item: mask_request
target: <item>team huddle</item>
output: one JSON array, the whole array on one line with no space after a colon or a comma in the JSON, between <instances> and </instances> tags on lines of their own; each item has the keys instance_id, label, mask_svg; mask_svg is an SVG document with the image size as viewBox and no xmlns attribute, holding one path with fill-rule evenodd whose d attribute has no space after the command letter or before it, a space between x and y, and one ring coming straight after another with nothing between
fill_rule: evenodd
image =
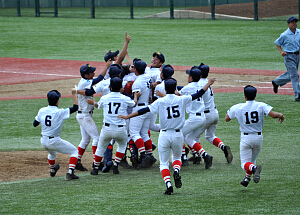
<instances>
[{"instance_id":1,"label":"team huddle","mask_svg":"<svg viewBox=\"0 0 300 215\"><path fill-rule=\"evenodd\" d=\"M157 161L153 154L156 147L152 142L151 132L159 132L158 144L159 164L161 174L167 188L163 194L171 195L173 191L169 162L171 153L173 177L176 188L180 188L182 184L180 172L182 166L188 166L190 161L198 165L203 158L206 170L212 166L213 157L206 152L201 145L200 140L201 135L204 134L207 141L222 150L228 164L232 162L233 156L230 147L222 142L215 134L219 118L218 111L214 102L214 96L211 86L215 82L215 78L208 79L209 67L202 63L186 71L189 84L185 86L177 86L177 81L173 78L174 70L172 66L165 63L165 56L160 52L153 52L150 68L142 59L131 60L126 50L131 39L126 32L124 45L121 52L108 51L104 58L106 65L98 77L94 78L96 68L88 64L80 68L81 79L72 91L74 103L72 107L65 109L58 109L60 94L57 90L50 91L47 95L49 106L40 109L33 123L35 127L41 124L41 143L44 149L48 151L48 161L50 169L50 176L54 177L61 166L55 163L57 152L70 154L69 169L66 175L66 180L80 179L74 174L75 169L81 171L89 171L81 162L86 149L92 138L93 161L91 175L98 175L99 171L106 173L111 171L115 174L119 174L119 166L135 169L151 168ZM281 123L284 119L283 114L272 111L272 107L264 103L254 101L257 91L255 87L248 85L244 90L246 103L235 105L229 109L225 118L226 122L236 118L240 124L241 138L240 146L241 166L246 172L245 179L240 183L247 188L252 174L254 183L259 183L262 166L254 164L262 145L262 131L264 116L269 115L274 118L279 118ZM76 118L79 124L82 138L78 147L60 138L63 121L77 111ZM94 108L103 109L103 123L100 133L93 117ZM102 93L101 99L97 103L93 97L94 93ZM127 160L127 152L129 148L131 166ZM121 65L125 57L129 65ZM114 157L113 150L115 142L117 144ZM190 150L193 156L187 159ZM158 116L159 123L155 124Z\"/></svg>"}]
</instances>

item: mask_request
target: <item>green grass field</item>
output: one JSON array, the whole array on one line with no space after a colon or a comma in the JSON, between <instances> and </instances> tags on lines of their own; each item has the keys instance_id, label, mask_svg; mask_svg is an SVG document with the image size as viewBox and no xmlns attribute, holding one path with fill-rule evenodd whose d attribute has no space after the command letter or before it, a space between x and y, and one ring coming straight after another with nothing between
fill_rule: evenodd
<instances>
[{"instance_id":1,"label":"green grass field","mask_svg":"<svg viewBox=\"0 0 300 215\"><path fill-rule=\"evenodd\" d=\"M226 144L230 145L234 156L233 163L228 165L221 151L201 138L202 145L208 153L214 156L213 165L210 170L205 170L203 163L182 168L181 174L183 185L180 189L175 189L174 195L166 196L161 193L166 189L159 171L159 163L154 164L153 168L139 171L120 169L121 174L117 175L109 174L93 176L88 172L78 173L80 180L67 182L64 177L44 178L37 180L29 180L0 183L0 214L176 214L299 214L300 209L299 202L298 166L299 162L299 122L298 118L299 104L293 101L290 96L259 94L256 100L265 102L274 107L274 111L282 112L287 119L282 125L270 117L266 118L263 131L264 145L256 162L263 167L260 183L254 184L252 180L246 189L239 184L244 177L244 171L240 168L239 151L240 134L236 119L226 124L224 119L226 112L233 104L244 102L243 93L215 93L215 100L221 117L216 134ZM68 19L16 17L0 17L1 38L0 43L0 57L10 57L98 61L102 61L106 49L121 49L124 42L124 31L133 37L128 50L131 57L139 57L150 63L153 51L162 51L168 63L175 65L194 65L203 62L212 67L225 67L284 70L284 64L273 42L287 27L284 21L268 21L260 22L248 21L172 20ZM42 150L39 140L40 128L33 128L32 123L39 109L47 105L46 99L22 100L0 101L0 151L23 150ZM79 126L73 114L70 119L65 121L61 137L77 145L81 139ZM72 99L62 98L59 107L71 107ZM101 111L96 110L94 115L100 129L102 120ZM157 134L153 133L153 142L157 145ZM155 150L155 157L159 156ZM91 150L90 144L87 150Z\"/></svg>"}]
</instances>

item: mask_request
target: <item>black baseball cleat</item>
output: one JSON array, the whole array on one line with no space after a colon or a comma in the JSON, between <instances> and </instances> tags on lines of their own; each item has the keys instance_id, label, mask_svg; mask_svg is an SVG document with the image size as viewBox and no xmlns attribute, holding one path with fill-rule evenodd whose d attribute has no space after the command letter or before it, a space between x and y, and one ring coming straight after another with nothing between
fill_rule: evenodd
<instances>
[{"instance_id":1,"label":"black baseball cleat","mask_svg":"<svg viewBox=\"0 0 300 215\"><path fill-rule=\"evenodd\" d=\"M255 169L253 171L253 179L254 183L258 183L260 179L260 175L262 168L260 165L257 165Z\"/></svg>"},{"instance_id":2,"label":"black baseball cleat","mask_svg":"<svg viewBox=\"0 0 300 215\"><path fill-rule=\"evenodd\" d=\"M206 156L204 158L205 165L205 169L209 169L212 165L213 156L212 156L208 154L206 154Z\"/></svg>"},{"instance_id":3,"label":"black baseball cleat","mask_svg":"<svg viewBox=\"0 0 300 215\"><path fill-rule=\"evenodd\" d=\"M193 153L193 159L194 157L193 162L193 164L200 164L201 160L201 158L199 154L197 153Z\"/></svg>"},{"instance_id":4,"label":"black baseball cleat","mask_svg":"<svg viewBox=\"0 0 300 215\"><path fill-rule=\"evenodd\" d=\"M55 165L54 169L53 167L54 171L55 172L51 172L51 169L50 172L50 176L53 177L55 176L60 167L60 165L59 164L55 164Z\"/></svg>"},{"instance_id":5,"label":"black baseball cleat","mask_svg":"<svg viewBox=\"0 0 300 215\"><path fill-rule=\"evenodd\" d=\"M122 160L120 161L119 165L126 169L132 169L132 166L129 165L125 156L124 156Z\"/></svg>"},{"instance_id":6,"label":"black baseball cleat","mask_svg":"<svg viewBox=\"0 0 300 215\"><path fill-rule=\"evenodd\" d=\"M93 175L98 175L99 167L100 166L94 165L94 167L90 174Z\"/></svg>"},{"instance_id":7,"label":"black baseball cleat","mask_svg":"<svg viewBox=\"0 0 300 215\"><path fill-rule=\"evenodd\" d=\"M175 186L177 188L181 188L182 184L181 180L181 176L178 175L180 174L176 171L174 171L173 178L174 176Z\"/></svg>"},{"instance_id":8,"label":"black baseball cleat","mask_svg":"<svg viewBox=\"0 0 300 215\"><path fill-rule=\"evenodd\" d=\"M278 85L273 81L275 80L272 81L273 89L274 93L277 94L278 90Z\"/></svg>"},{"instance_id":9,"label":"black baseball cleat","mask_svg":"<svg viewBox=\"0 0 300 215\"><path fill-rule=\"evenodd\" d=\"M114 174L119 174L120 173L118 169L118 166L117 165L113 165L112 168L111 168Z\"/></svg>"},{"instance_id":10,"label":"black baseball cleat","mask_svg":"<svg viewBox=\"0 0 300 215\"><path fill-rule=\"evenodd\" d=\"M170 195L173 193L173 187L171 186L165 190L163 194Z\"/></svg>"},{"instance_id":11,"label":"black baseball cleat","mask_svg":"<svg viewBox=\"0 0 300 215\"><path fill-rule=\"evenodd\" d=\"M157 160L153 155L154 154L149 155L150 157L150 161L149 161L147 166L148 168L152 167L153 163L154 165Z\"/></svg>"},{"instance_id":12,"label":"black baseball cleat","mask_svg":"<svg viewBox=\"0 0 300 215\"><path fill-rule=\"evenodd\" d=\"M108 173L111 169L113 165L113 162L112 161L108 161L104 167L102 169L103 174L104 173Z\"/></svg>"},{"instance_id":13,"label":"black baseball cleat","mask_svg":"<svg viewBox=\"0 0 300 215\"><path fill-rule=\"evenodd\" d=\"M66 175L66 180L69 181L74 179L78 179L80 178L73 173L72 174L68 173Z\"/></svg>"},{"instance_id":14,"label":"black baseball cleat","mask_svg":"<svg viewBox=\"0 0 300 215\"><path fill-rule=\"evenodd\" d=\"M227 163L230 164L232 162L233 158L233 156L231 150L229 146L225 146L224 149L224 153L227 160Z\"/></svg>"},{"instance_id":15,"label":"black baseball cleat","mask_svg":"<svg viewBox=\"0 0 300 215\"><path fill-rule=\"evenodd\" d=\"M184 159L183 157L181 158L182 166L189 166L189 163L187 159Z\"/></svg>"},{"instance_id":16,"label":"black baseball cleat","mask_svg":"<svg viewBox=\"0 0 300 215\"><path fill-rule=\"evenodd\" d=\"M75 167L76 170L83 171L88 171L88 169L83 166L81 162L77 162L76 166Z\"/></svg>"},{"instance_id":17,"label":"black baseball cleat","mask_svg":"<svg viewBox=\"0 0 300 215\"><path fill-rule=\"evenodd\" d=\"M300 102L300 98L295 98L296 103L297 102Z\"/></svg>"},{"instance_id":18,"label":"black baseball cleat","mask_svg":"<svg viewBox=\"0 0 300 215\"><path fill-rule=\"evenodd\" d=\"M132 156L130 158L131 164L132 162L132 167L136 169L138 166L138 161L134 155L132 153Z\"/></svg>"},{"instance_id":19,"label":"black baseball cleat","mask_svg":"<svg viewBox=\"0 0 300 215\"><path fill-rule=\"evenodd\" d=\"M144 153L141 157L141 159L142 157L141 162L137 168L137 169L141 169L142 167L146 167L148 163L149 161L150 163L151 157L149 155L145 154Z\"/></svg>"},{"instance_id":20,"label":"black baseball cleat","mask_svg":"<svg viewBox=\"0 0 300 215\"><path fill-rule=\"evenodd\" d=\"M239 183L245 187L247 187L251 179L246 177L245 177L243 181L242 181Z\"/></svg>"}]
</instances>

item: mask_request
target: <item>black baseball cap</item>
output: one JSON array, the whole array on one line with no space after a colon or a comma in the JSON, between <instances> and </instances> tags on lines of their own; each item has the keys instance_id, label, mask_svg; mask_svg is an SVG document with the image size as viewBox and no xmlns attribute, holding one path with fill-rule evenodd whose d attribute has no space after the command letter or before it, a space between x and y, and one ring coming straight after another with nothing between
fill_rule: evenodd
<instances>
[{"instance_id":1,"label":"black baseball cap","mask_svg":"<svg viewBox=\"0 0 300 215\"><path fill-rule=\"evenodd\" d=\"M133 64L135 68L136 68L138 72L144 72L147 66L147 64L143 61L139 59L138 59L134 61Z\"/></svg>"},{"instance_id":2,"label":"black baseball cap","mask_svg":"<svg viewBox=\"0 0 300 215\"><path fill-rule=\"evenodd\" d=\"M174 70L172 66L168 64L166 66L165 63L162 67L162 72L165 79L169 78L170 76L171 78L174 73Z\"/></svg>"},{"instance_id":3,"label":"black baseball cap","mask_svg":"<svg viewBox=\"0 0 300 215\"><path fill-rule=\"evenodd\" d=\"M163 64L165 62L165 58L163 54L160 52L154 52L153 55L153 57L157 57Z\"/></svg>"},{"instance_id":4,"label":"black baseball cap","mask_svg":"<svg viewBox=\"0 0 300 215\"><path fill-rule=\"evenodd\" d=\"M186 70L186 73L190 75L193 79L195 81L199 81L200 78L202 74L201 71L198 66L196 66L192 67L190 70Z\"/></svg>"},{"instance_id":5,"label":"black baseball cap","mask_svg":"<svg viewBox=\"0 0 300 215\"><path fill-rule=\"evenodd\" d=\"M115 52L111 50L110 50L105 54L104 59L106 63L109 59L111 59L119 54L119 50L115 51Z\"/></svg>"},{"instance_id":6,"label":"black baseball cap","mask_svg":"<svg viewBox=\"0 0 300 215\"><path fill-rule=\"evenodd\" d=\"M292 16L293 17L288 18L287 23L289 23L295 20L296 20L297 23L298 21L298 19Z\"/></svg>"}]
</instances>

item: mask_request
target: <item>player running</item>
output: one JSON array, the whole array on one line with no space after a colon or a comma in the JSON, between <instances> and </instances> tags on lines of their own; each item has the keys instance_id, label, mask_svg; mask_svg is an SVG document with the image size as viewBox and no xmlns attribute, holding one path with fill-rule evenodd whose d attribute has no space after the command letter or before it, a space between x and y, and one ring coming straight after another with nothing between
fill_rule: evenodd
<instances>
[{"instance_id":1,"label":"player running","mask_svg":"<svg viewBox=\"0 0 300 215\"><path fill-rule=\"evenodd\" d=\"M183 139L182 129L184 125L185 119L185 109L193 100L197 99L202 96L209 86L215 82L214 78L210 79L208 83L198 92L192 95L180 96L176 96L175 93L177 82L174 78L169 78L164 81L165 85L165 90L167 94L165 97L157 99L156 101L147 107L145 107L126 116L122 115L118 116L120 118L126 119L139 116L144 114L151 113L159 114L159 123L161 127L158 142L158 148L160 164L160 169L162 176L167 188L163 194L170 195L173 193L173 186L172 186L169 168L170 151L172 150L172 164L174 172L173 176L175 183L175 187L178 188L182 187L181 177L179 174L181 167L181 155Z\"/></svg>"}]
</instances>

